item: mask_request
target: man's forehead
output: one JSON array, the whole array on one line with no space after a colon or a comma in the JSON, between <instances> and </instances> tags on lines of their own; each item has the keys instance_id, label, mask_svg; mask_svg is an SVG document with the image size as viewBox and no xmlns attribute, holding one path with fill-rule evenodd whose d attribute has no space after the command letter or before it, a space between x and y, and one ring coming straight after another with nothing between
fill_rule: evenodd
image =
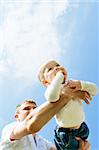
<instances>
[{"instance_id":1,"label":"man's forehead","mask_svg":"<svg viewBox=\"0 0 99 150\"><path fill-rule=\"evenodd\" d=\"M32 106L36 107L34 106L38 106L34 103L25 102L27 103L23 103L20 107L22 109L26 107Z\"/></svg>"},{"instance_id":2,"label":"man's forehead","mask_svg":"<svg viewBox=\"0 0 99 150\"><path fill-rule=\"evenodd\" d=\"M37 103L32 103L26 102L21 105L26 106L35 106L36 104Z\"/></svg>"}]
</instances>

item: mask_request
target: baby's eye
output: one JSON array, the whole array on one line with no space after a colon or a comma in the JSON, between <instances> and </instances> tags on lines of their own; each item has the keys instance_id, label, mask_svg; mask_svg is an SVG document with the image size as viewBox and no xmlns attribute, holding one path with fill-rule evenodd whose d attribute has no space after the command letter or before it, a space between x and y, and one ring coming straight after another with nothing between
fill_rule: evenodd
<instances>
[{"instance_id":1,"label":"baby's eye","mask_svg":"<svg viewBox=\"0 0 99 150\"><path fill-rule=\"evenodd\" d=\"M56 64L56 67L61 66L58 64Z\"/></svg>"},{"instance_id":2,"label":"baby's eye","mask_svg":"<svg viewBox=\"0 0 99 150\"><path fill-rule=\"evenodd\" d=\"M52 70L52 68L49 68L48 71Z\"/></svg>"}]
</instances>

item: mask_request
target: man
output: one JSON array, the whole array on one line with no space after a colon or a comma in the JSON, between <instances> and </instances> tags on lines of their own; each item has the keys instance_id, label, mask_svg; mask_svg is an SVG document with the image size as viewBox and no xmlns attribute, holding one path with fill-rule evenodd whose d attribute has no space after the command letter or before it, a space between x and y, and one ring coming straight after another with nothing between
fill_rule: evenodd
<instances>
[{"instance_id":1,"label":"man","mask_svg":"<svg viewBox=\"0 0 99 150\"><path fill-rule=\"evenodd\" d=\"M30 100L26 101L19 106L16 110L15 117L17 121L18 122L14 122L8 125L3 129L2 136L2 140L0 144L0 150L55 150L55 148L52 144L48 142L44 139L40 137L36 134L54 115L70 100L69 95L62 95L59 101L58 101L54 103L46 102L41 105L42 106L37 107L36 103L33 101L32 103ZM78 97L82 98L86 101L88 102L88 99L91 99L88 93L79 91L74 93L74 97ZM85 149L80 149L83 150Z\"/></svg>"},{"instance_id":2,"label":"man","mask_svg":"<svg viewBox=\"0 0 99 150\"><path fill-rule=\"evenodd\" d=\"M24 150L22 149L29 150L33 150L31 149L35 150L39 149L44 150L42 149L47 150L55 150L55 149L54 145L43 138L39 136L33 131L33 132L34 133L29 135L28 127L27 126L27 131L21 131L22 127L24 128L22 123L22 126L21 123L24 122L26 117L37 107L36 103L32 100L27 100L22 103L22 104L17 106L16 110L15 115L16 122L14 122L8 125L3 129L2 134L2 141L6 141L6 143L2 144L2 147L1 145L0 150L2 149L6 149L8 148L10 150L10 149L17 150ZM24 135L22 134L28 134L27 136L23 137Z\"/></svg>"}]
</instances>

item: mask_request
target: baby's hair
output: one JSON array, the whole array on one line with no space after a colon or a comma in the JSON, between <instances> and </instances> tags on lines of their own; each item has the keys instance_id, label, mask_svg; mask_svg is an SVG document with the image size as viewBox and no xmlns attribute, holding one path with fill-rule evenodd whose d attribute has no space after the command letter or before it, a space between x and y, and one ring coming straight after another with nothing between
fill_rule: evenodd
<instances>
[{"instance_id":1,"label":"baby's hair","mask_svg":"<svg viewBox=\"0 0 99 150\"><path fill-rule=\"evenodd\" d=\"M39 70L38 77L40 81L41 81L45 80L44 73L46 68L49 63L52 63L56 65L54 66L60 66L60 64L54 60L50 60L46 62L42 65L41 66Z\"/></svg>"}]
</instances>

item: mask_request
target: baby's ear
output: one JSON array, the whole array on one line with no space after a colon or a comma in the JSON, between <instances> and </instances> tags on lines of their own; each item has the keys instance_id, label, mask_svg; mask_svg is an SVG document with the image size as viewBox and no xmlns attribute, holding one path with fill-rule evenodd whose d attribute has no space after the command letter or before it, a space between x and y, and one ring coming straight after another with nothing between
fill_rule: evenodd
<instances>
[{"instance_id":1,"label":"baby's ear","mask_svg":"<svg viewBox=\"0 0 99 150\"><path fill-rule=\"evenodd\" d=\"M48 84L47 80L43 80L41 81L44 86L46 86Z\"/></svg>"}]
</instances>

